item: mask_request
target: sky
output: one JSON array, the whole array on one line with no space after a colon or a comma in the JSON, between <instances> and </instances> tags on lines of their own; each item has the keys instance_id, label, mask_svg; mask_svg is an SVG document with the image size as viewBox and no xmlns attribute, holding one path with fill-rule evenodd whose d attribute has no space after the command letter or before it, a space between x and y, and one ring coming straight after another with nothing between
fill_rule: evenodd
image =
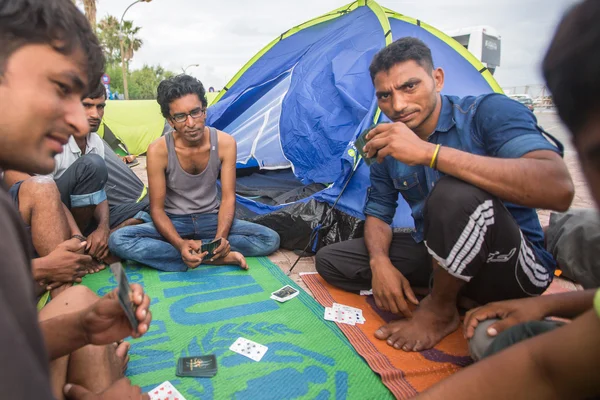
<instances>
[{"instance_id":1,"label":"sky","mask_svg":"<svg viewBox=\"0 0 600 400\"><path fill-rule=\"evenodd\" d=\"M127 12L125 19L142 28L139 35L144 43L133 59L130 68L138 68L145 64L160 65L175 72L181 72L183 68L193 64L200 65L187 68L187 73L196 76L208 87L222 88L244 64L273 39L290 28L349 3L349 0L153 0L149 3L138 3ZM379 4L404 15L419 19L443 31L478 25L489 25L499 32L502 42L501 65L494 75L503 88L543 83L540 71L540 63L562 14L578 0L378 0ZM120 18L125 9L134 0L98 0L97 20L109 14Z\"/></svg>"}]
</instances>

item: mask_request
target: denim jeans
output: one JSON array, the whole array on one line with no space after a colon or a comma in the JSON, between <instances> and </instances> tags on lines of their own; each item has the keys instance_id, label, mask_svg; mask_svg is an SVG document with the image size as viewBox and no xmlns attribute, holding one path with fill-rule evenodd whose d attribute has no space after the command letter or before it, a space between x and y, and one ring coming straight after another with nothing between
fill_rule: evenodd
<instances>
[{"instance_id":1,"label":"denim jeans","mask_svg":"<svg viewBox=\"0 0 600 400\"><path fill-rule=\"evenodd\" d=\"M180 251L170 244L157 230L153 222L122 228L112 233L109 239L109 247L111 252L120 258L135 261L162 271L186 271L187 267L182 260ZM232 251L237 251L248 257L268 255L277 250L280 242L279 235L269 228L250 222L234 219L228 238ZM218 214L192 214L190 215L168 215L179 235L184 239L202 240L204 242L214 239L217 232Z\"/></svg>"}]
</instances>

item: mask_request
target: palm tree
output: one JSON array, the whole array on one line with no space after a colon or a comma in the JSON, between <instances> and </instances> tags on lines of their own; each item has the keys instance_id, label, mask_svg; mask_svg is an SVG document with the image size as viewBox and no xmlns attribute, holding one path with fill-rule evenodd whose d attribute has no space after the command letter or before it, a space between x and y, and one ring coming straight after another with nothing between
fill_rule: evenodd
<instances>
[{"instance_id":1,"label":"palm tree","mask_svg":"<svg viewBox=\"0 0 600 400\"><path fill-rule=\"evenodd\" d=\"M132 21L123 21L122 32L123 36L124 48L124 59L128 66L129 61L133 58L134 53L140 49L144 42L138 37L136 37L141 28L139 27L134 27Z\"/></svg>"},{"instance_id":2,"label":"palm tree","mask_svg":"<svg viewBox=\"0 0 600 400\"><path fill-rule=\"evenodd\" d=\"M94 32L96 31L96 15L97 11L96 2L98 0L73 0L73 4L83 4L85 14Z\"/></svg>"}]
</instances>

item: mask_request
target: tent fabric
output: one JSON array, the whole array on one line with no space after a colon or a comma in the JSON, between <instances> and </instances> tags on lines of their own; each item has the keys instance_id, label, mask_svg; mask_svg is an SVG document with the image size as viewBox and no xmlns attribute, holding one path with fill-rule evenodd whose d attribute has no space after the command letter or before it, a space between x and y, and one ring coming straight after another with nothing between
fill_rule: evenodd
<instances>
[{"instance_id":1,"label":"tent fabric","mask_svg":"<svg viewBox=\"0 0 600 400\"><path fill-rule=\"evenodd\" d=\"M420 21L381 7L376 2L363 0L354 2L285 32L270 43L246 64L223 89L208 109L207 124L233 135L238 144L238 168L258 167L262 169L291 168L297 180L306 185L314 183L326 184L327 188L297 202L304 204L314 200L332 206L345 188L335 207L352 218L364 219L363 208L369 181L369 169L360 159L353 143L358 134L373 123L386 120L378 108L368 68L374 54L393 41L406 36L418 37L431 47L435 65L445 69L446 84L443 93L461 96L501 92L499 85L481 63L462 46L436 29ZM238 203L257 214L283 213L298 203L272 205L238 195ZM413 224L409 206L401 199L392 227L411 228Z\"/></svg>"},{"instance_id":2,"label":"tent fabric","mask_svg":"<svg viewBox=\"0 0 600 400\"><path fill-rule=\"evenodd\" d=\"M154 100L131 100L127 101L113 100L109 100L106 105L104 117L98 133L103 138L105 134L105 127L109 127L112 134L119 142L124 144L126 148L131 154L138 155L145 153L150 143L161 136L165 123L165 119L162 115L158 103ZM113 139L107 135L112 148L116 150L112 145L115 143Z\"/></svg>"},{"instance_id":3,"label":"tent fabric","mask_svg":"<svg viewBox=\"0 0 600 400\"><path fill-rule=\"evenodd\" d=\"M109 203L113 206L135 203L145 197L147 191L145 185L139 178L111 149L110 145L104 140L105 155L104 159L108 170L108 180L105 189Z\"/></svg>"}]
</instances>

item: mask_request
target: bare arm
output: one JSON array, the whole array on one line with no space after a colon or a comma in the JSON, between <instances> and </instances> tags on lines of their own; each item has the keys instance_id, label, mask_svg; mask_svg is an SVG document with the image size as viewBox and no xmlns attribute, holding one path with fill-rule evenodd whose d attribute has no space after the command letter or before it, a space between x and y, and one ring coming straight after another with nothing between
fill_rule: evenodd
<instances>
[{"instance_id":1,"label":"bare arm","mask_svg":"<svg viewBox=\"0 0 600 400\"><path fill-rule=\"evenodd\" d=\"M81 235L82 233L77 224L72 214L65 204L63 202L63 208L71 233L72 237L74 235Z\"/></svg>"},{"instance_id":2,"label":"bare arm","mask_svg":"<svg viewBox=\"0 0 600 400\"><path fill-rule=\"evenodd\" d=\"M227 134L219 133L219 139L221 140L219 148L222 152L221 175L221 183L222 195L221 202L218 214L218 223L217 227L216 238L227 238L235 216L235 208L236 168L237 146L235 140Z\"/></svg>"},{"instance_id":3,"label":"bare arm","mask_svg":"<svg viewBox=\"0 0 600 400\"><path fill-rule=\"evenodd\" d=\"M596 379L600 365L600 319L594 310L590 310L570 324L520 343L473 365L442 381L417 398L422 399L510 399L514 400L535 398L544 399L584 398L591 397L600 393L600 380Z\"/></svg>"},{"instance_id":4,"label":"bare arm","mask_svg":"<svg viewBox=\"0 0 600 400\"><path fill-rule=\"evenodd\" d=\"M392 229L388 224L373 216L367 215L366 218L364 232L364 239L370 258L371 268L374 269L382 260L386 262L391 262L389 258L389 250L392 239Z\"/></svg>"},{"instance_id":5,"label":"bare arm","mask_svg":"<svg viewBox=\"0 0 600 400\"><path fill-rule=\"evenodd\" d=\"M560 156L549 150L532 151L519 158L504 158L481 156L448 147L440 147L437 159L437 167L440 171L470 183L506 201L534 208L544 208L562 211L568 209L574 195L574 187L567 168ZM409 165L420 165L429 166L433 157L436 145L420 139L416 134L402 123L379 124L367 135L369 141L365 147L369 157L376 156L380 163L387 155Z\"/></svg>"},{"instance_id":6,"label":"bare arm","mask_svg":"<svg viewBox=\"0 0 600 400\"><path fill-rule=\"evenodd\" d=\"M506 201L525 206L565 211L569 208L574 195L574 186L567 168L560 156L552 151L546 150L535 151L525 154L522 158L508 159L481 156L446 147L442 147L439 152L437 166L440 171L472 184ZM430 144L431 156L424 160L423 165L428 165L435 148L434 144Z\"/></svg>"},{"instance_id":7,"label":"bare arm","mask_svg":"<svg viewBox=\"0 0 600 400\"><path fill-rule=\"evenodd\" d=\"M148 188L149 188L150 210L153 221L158 231L170 243L179 250L184 241L177 232L174 226L164 210L164 203L166 195L166 181L165 174L168 158L166 143L164 138L160 138L149 146L147 154Z\"/></svg>"},{"instance_id":8,"label":"bare arm","mask_svg":"<svg viewBox=\"0 0 600 400\"><path fill-rule=\"evenodd\" d=\"M465 336L469 339L473 337L475 330L479 323L489 319L500 319L487 328L488 335L493 336L519 323L543 319L550 316L565 318L574 318L580 315L592 307L595 290L581 291L518 299L493 302L469 311L464 319Z\"/></svg>"}]
</instances>

